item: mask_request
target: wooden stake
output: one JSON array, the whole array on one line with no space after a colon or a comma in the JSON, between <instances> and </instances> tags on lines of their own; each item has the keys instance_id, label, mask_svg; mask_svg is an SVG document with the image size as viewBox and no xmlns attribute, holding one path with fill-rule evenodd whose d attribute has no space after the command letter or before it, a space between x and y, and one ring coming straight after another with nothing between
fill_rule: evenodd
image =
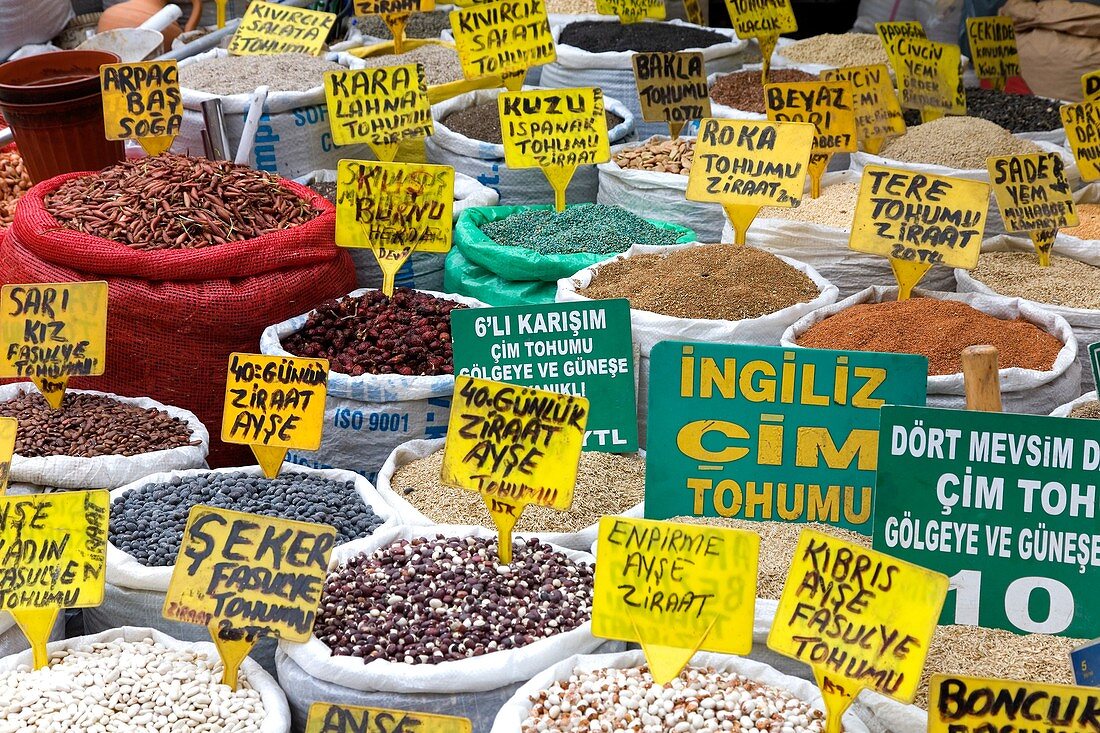
<instances>
[{"instance_id":1,"label":"wooden stake","mask_svg":"<svg viewBox=\"0 0 1100 733\"><path fill-rule=\"evenodd\" d=\"M967 409L971 410L991 412L1002 412L1002 407L999 378L998 350L992 345L976 345L965 348L962 352L962 365Z\"/></svg>"}]
</instances>

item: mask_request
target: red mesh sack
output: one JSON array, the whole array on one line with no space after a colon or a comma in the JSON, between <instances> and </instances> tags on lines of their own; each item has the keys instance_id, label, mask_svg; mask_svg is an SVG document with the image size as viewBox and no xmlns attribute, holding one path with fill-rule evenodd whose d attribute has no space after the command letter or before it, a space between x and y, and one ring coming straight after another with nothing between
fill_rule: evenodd
<instances>
[{"instance_id":1,"label":"red mesh sack","mask_svg":"<svg viewBox=\"0 0 1100 733\"><path fill-rule=\"evenodd\" d=\"M0 244L0 283L106 280L109 284L107 365L103 376L71 380L70 386L144 397L193 411L211 431L210 465L217 467L255 463L247 447L223 444L219 439L227 360L233 351L258 353L260 333L268 326L307 311L324 300L342 295L356 288L356 274L350 255L334 246L335 207L310 189L286 180L281 183L325 213L308 223L252 239L202 249L147 251L61 227L46 210L43 197L80 173L55 177L35 186L19 201L14 222Z\"/></svg>"}]
</instances>

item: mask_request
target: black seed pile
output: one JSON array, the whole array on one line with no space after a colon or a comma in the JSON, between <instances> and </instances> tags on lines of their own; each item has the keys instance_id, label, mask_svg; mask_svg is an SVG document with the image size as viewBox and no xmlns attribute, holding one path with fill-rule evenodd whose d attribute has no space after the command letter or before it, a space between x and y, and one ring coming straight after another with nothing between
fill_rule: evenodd
<instances>
[{"instance_id":1,"label":"black seed pile","mask_svg":"<svg viewBox=\"0 0 1100 733\"><path fill-rule=\"evenodd\" d=\"M337 530L337 542L341 543L371 535L384 521L362 501L351 481L341 482L307 474L285 473L274 479L240 473L209 473L188 477L176 477L165 483L151 483L134 489L115 499L110 510L109 540L116 547L134 557L146 567L169 566L175 563L190 508L199 504L283 519L329 524Z\"/></svg>"},{"instance_id":2,"label":"black seed pile","mask_svg":"<svg viewBox=\"0 0 1100 733\"><path fill-rule=\"evenodd\" d=\"M331 203L336 204L337 185L336 182L318 182L311 183L309 187L325 198Z\"/></svg>"},{"instance_id":3,"label":"black seed pile","mask_svg":"<svg viewBox=\"0 0 1100 733\"><path fill-rule=\"evenodd\" d=\"M966 88L967 115L991 121L1012 133L1052 131L1062 126L1058 102L1029 94L1017 94L981 88ZM920 113L916 110L905 110L906 125L913 126L920 124Z\"/></svg>"},{"instance_id":4,"label":"black seed pile","mask_svg":"<svg viewBox=\"0 0 1100 733\"><path fill-rule=\"evenodd\" d=\"M731 42L729 37L707 30L668 23L648 22L623 25L619 23L602 21L579 21L567 25L561 32L558 43L572 46L592 53L629 51L658 52L681 51L694 48L706 48L722 43Z\"/></svg>"},{"instance_id":5,"label":"black seed pile","mask_svg":"<svg viewBox=\"0 0 1100 733\"><path fill-rule=\"evenodd\" d=\"M360 554L334 570L326 581L313 633L339 656L356 656L367 662L380 659L411 664L437 664L519 647L576 628L591 619L594 566L576 562L536 539L515 542L511 565L499 565L496 541L472 537L452 538L440 536L400 541L370 554Z\"/></svg>"}]
</instances>

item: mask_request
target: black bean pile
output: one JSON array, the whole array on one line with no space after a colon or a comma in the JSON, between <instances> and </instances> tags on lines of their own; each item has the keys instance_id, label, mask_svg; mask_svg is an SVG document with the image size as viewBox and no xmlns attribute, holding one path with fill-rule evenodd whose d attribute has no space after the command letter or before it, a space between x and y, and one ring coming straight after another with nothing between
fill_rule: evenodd
<instances>
[{"instance_id":1,"label":"black bean pile","mask_svg":"<svg viewBox=\"0 0 1100 733\"><path fill-rule=\"evenodd\" d=\"M537 640L577 628L590 619L594 569L590 564L574 562L537 539L515 542L511 566L498 565L496 541L470 537L457 538L435 537L400 541L370 554L358 555L334 570L326 581L313 633L339 656L356 656L367 662L380 659L411 664L437 664L522 647Z\"/></svg>"},{"instance_id":2,"label":"black bean pile","mask_svg":"<svg viewBox=\"0 0 1100 733\"><path fill-rule=\"evenodd\" d=\"M143 408L101 395L70 392L66 393L60 409L53 410L39 392L28 392L14 399L0 403L0 417L12 417L18 420L15 453L25 458L63 456L86 458L110 455L133 456L160 450L199 445L200 441L192 439L191 430L186 422L155 408Z\"/></svg>"},{"instance_id":3,"label":"black bean pile","mask_svg":"<svg viewBox=\"0 0 1100 733\"><path fill-rule=\"evenodd\" d=\"M1012 133L1050 131L1062 127L1058 102L1029 94L1017 94L981 88L966 88L967 115L991 121ZM920 124L920 112L916 110L905 110L906 125L913 126Z\"/></svg>"},{"instance_id":4,"label":"black bean pile","mask_svg":"<svg viewBox=\"0 0 1100 733\"><path fill-rule=\"evenodd\" d=\"M208 473L187 477L176 477L166 483L150 483L129 491L114 500L110 511L109 540L113 545L136 558L143 565L153 567L174 565L181 544L182 534L191 508L199 504L283 519L329 524L336 529L338 544L369 536L383 523L383 519L362 501L351 481L342 482L302 473L285 473L274 479L240 473Z\"/></svg>"},{"instance_id":5,"label":"black bean pile","mask_svg":"<svg viewBox=\"0 0 1100 733\"><path fill-rule=\"evenodd\" d=\"M395 288L394 296L388 297L378 290L371 290L360 296L326 301L310 313L302 329L283 340L283 348L297 356L330 359L330 370L354 376L366 374L437 375L453 373L453 356L450 329L450 312L467 306L406 288Z\"/></svg>"},{"instance_id":6,"label":"black bean pile","mask_svg":"<svg viewBox=\"0 0 1100 733\"><path fill-rule=\"evenodd\" d=\"M567 25L561 32L558 43L572 46L591 53L632 51L653 52L667 52L698 48L706 48L722 43L730 42L729 37L707 30L668 23L650 22L623 25L619 23L602 21L579 21Z\"/></svg>"}]
</instances>

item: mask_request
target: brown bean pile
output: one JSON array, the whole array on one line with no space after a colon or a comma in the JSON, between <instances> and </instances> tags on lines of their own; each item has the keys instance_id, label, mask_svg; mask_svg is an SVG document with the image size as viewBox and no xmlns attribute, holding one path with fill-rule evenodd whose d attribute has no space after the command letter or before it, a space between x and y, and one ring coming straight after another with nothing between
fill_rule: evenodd
<instances>
[{"instance_id":1,"label":"brown bean pile","mask_svg":"<svg viewBox=\"0 0 1100 733\"><path fill-rule=\"evenodd\" d=\"M309 222L321 213L311 203L282 186L277 176L241 165L171 154L123 162L94 174L70 180L44 198L47 210L66 228L119 242L139 250L195 249L249 239Z\"/></svg>"},{"instance_id":2,"label":"brown bean pile","mask_svg":"<svg viewBox=\"0 0 1100 733\"><path fill-rule=\"evenodd\" d=\"M16 204L23 194L33 186L33 182L25 168L22 157L16 151L0 152L0 227L10 225L13 221Z\"/></svg>"},{"instance_id":3,"label":"brown bean pile","mask_svg":"<svg viewBox=\"0 0 1100 733\"><path fill-rule=\"evenodd\" d=\"M12 417L18 420L15 453L25 458L60 456L87 458L109 455L132 456L162 450L197 445L186 422L155 408L144 408L100 395L69 392L65 395L61 408L54 411L38 392L29 392L0 404L0 417Z\"/></svg>"},{"instance_id":4,"label":"brown bean pile","mask_svg":"<svg viewBox=\"0 0 1100 733\"><path fill-rule=\"evenodd\" d=\"M715 102L741 111L765 114L767 110L762 82L761 72L757 70L747 70L727 74L718 78L710 89L709 97ZM768 76L768 83L812 81L819 79L817 75L794 69L771 69Z\"/></svg>"},{"instance_id":5,"label":"brown bean pile","mask_svg":"<svg viewBox=\"0 0 1100 733\"><path fill-rule=\"evenodd\" d=\"M620 168L652 171L686 175L690 173L694 152L694 140L682 138L664 140L652 139L641 145L622 149L614 154L613 160Z\"/></svg>"}]
</instances>

